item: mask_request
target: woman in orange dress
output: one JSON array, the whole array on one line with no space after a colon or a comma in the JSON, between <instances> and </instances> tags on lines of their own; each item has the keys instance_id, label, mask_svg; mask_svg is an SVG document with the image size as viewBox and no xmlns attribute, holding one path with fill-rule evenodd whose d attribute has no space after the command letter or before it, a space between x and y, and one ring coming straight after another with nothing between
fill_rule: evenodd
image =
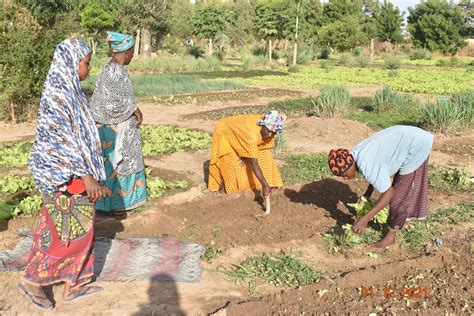
<instances>
[{"instance_id":1,"label":"woman in orange dress","mask_svg":"<svg viewBox=\"0 0 474 316\"><path fill-rule=\"evenodd\" d=\"M272 149L275 145L274 136L278 133L283 131L286 115L278 111L273 110L262 115L241 115L229 117L219 120L214 127L213 139L212 143L208 186L209 190L215 192L223 190L227 193L257 189L261 189L264 199L271 194L272 188L279 187L283 185L280 173L272 154Z\"/></svg>"}]
</instances>

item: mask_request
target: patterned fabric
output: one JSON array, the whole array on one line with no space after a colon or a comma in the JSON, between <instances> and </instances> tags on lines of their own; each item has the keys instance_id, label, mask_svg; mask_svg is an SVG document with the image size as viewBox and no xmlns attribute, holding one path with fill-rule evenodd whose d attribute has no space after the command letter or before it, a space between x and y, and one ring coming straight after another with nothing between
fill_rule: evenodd
<instances>
[{"instance_id":1,"label":"patterned fabric","mask_svg":"<svg viewBox=\"0 0 474 316\"><path fill-rule=\"evenodd\" d=\"M43 195L43 207L40 213L31 250L29 256L25 274L23 279L30 284L44 286L61 282L65 282L73 287L82 285L91 282L94 271L94 257L92 253L92 248L94 233L94 205L89 202L85 193L72 195L65 190Z\"/></svg>"},{"instance_id":2,"label":"patterned fabric","mask_svg":"<svg viewBox=\"0 0 474 316\"><path fill-rule=\"evenodd\" d=\"M277 132L281 133L283 131L285 122L287 118L287 116L281 112L276 110L271 110L266 113L258 120L257 125L261 126L265 126L270 130L276 133Z\"/></svg>"},{"instance_id":3,"label":"patterned fabric","mask_svg":"<svg viewBox=\"0 0 474 316\"><path fill-rule=\"evenodd\" d=\"M257 115L241 115L226 118L219 120L214 127L213 140L211 147L211 156L210 163L208 187L210 191L218 191L223 183L227 193L248 190L255 188L261 188L261 184L255 176L249 163L245 163L241 158L256 158L262 171L263 175L271 187L281 187L283 184L280 173L273 157L271 149L274 147L274 140L263 141L260 132L261 128L254 123L261 116Z\"/></svg>"},{"instance_id":4,"label":"patterned fabric","mask_svg":"<svg viewBox=\"0 0 474 316\"><path fill-rule=\"evenodd\" d=\"M117 134L114 138L114 155L110 156L113 169L121 176L133 175L143 170L144 166L141 148L141 137L136 118L133 114L137 109L133 87L129 77L127 69L123 66L115 63L110 62L105 65L101 71L96 84L96 88L91 99L92 108L95 121L99 123L111 125ZM104 139L101 139L102 143L104 147ZM111 175L107 173L107 178Z\"/></svg>"},{"instance_id":5,"label":"patterned fabric","mask_svg":"<svg viewBox=\"0 0 474 316\"><path fill-rule=\"evenodd\" d=\"M426 218L428 211L427 202L428 204L428 158L418 169L411 173L406 175L402 175L398 173L394 176L392 185L395 189L395 193L389 205L389 216L388 223L390 228L398 230L402 228L407 220L414 219L422 219Z\"/></svg>"},{"instance_id":6,"label":"patterned fabric","mask_svg":"<svg viewBox=\"0 0 474 316\"><path fill-rule=\"evenodd\" d=\"M104 167L100 155L101 151L99 137L89 105L81 88L77 71L79 63L86 55L90 53L90 49L82 42L78 40L66 40L57 45L54 55L45 83L39 109L36 136L29 161L29 165L36 182L37 189L44 194L55 192L58 186L69 181L73 175L80 176L90 174L97 180L105 179Z\"/></svg>"},{"instance_id":7,"label":"patterned fabric","mask_svg":"<svg viewBox=\"0 0 474 316\"><path fill-rule=\"evenodd\" d=\"M128 50L132 47L134 46L135 42L132 36L119 33L115 32L107 32L108 36L107 39L110 43L111 48L113 52L124 52Z\"/></svg>"},{"instance_id":8,"label":"patterned fabric","mask_svg":"<svg viewBox=\"0 0 474 316\"><path fill-rule=\"evenodd\" d=\"M341 176L354 164L354 158L347 149L340 148L336 150L332 149L329 153L328 158L328 162L330 169L333 174L337 176Z\"/></svg>"},{"instance_id":9,"label":"patterned fabric","mask_svg":"<svg viewBox=\"0 0 474 316\"><path fill-rule=\"evenodd\" d=\"M98 124L98 128L103 150L104 162L107 178L105 181L101 181L102 191L107 195L96 202L96 209L103 211L111 211L130 210L138 207L146 203L147 197L146 182L144 168L137 173L126 176L120 176L114 169L113 164L115 151L115 147L117 135L117 125ZM130 159L125 159L124 162L132 161Z\"/></svg>"}]
</instances>

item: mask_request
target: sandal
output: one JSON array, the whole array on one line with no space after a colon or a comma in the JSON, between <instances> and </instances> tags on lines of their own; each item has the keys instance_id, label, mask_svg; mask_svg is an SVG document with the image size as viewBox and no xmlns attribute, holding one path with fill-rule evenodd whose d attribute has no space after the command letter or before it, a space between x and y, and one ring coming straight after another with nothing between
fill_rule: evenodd
<instances>
[{"instance_id":1,"label":"sandal","mask_svg":"<svg viewBox=\"0 0 474 316\"><path fill-rule=\"evenodd\" d=\"M21 283L18 283L17 287L20 293L31 303L37 308L42 311L46 312L51 310L53 309L53 305L46 296L39 296L34 294L30 292L25 288L24 284L20 282ZM41 302L43 301L44 303L44 299L48 301L50 305L45 305Z\"/></svg>"},{"instance_id":2,"label":"sandal","mask_svg":"<svg viewBox=\"0 0 474 316\"><path fill-rule=\"evenodd\" d=\"M104 288L97 286L83 286L85 287L80 287L79 289L69 292L69 296L70 294L72 298L66 299L63 294L63 301L65 302L69 302L91 296L104 290L102 289Z\"/></svg>"}]
</instances>

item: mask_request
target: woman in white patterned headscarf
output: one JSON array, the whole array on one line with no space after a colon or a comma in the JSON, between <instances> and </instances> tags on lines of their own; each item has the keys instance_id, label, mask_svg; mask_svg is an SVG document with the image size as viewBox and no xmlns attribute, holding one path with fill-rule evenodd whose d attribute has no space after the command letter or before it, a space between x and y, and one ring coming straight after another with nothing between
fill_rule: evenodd
<instances>
[{"instance_id":1,"label":"woman in white patterned headscarf","mask_svg":"<svg viewBox=\"0 0 474 316\"><path fill-rule=\"evenodd\" d=\"M108 39L113 55L111 59L102 69L99 75L91 102L95 120L97 124L104 154L104 162L107 179L100 184L104 187L105 196L96 203L97 210L112 213L116 215L121 215L126 211L136 208L146 203L147 197L145 174L141 148L141 138L139 126L142 121L142 115L136 104L133 87L125 66L129 64L133 57L134 41L132 36L113 32L108 32Z\"/></svg>"},{"instance_id":2,"label":"woman in white patterned headscarf","mask_svg":"<svg viewBox=\"0 0 474 316\"><path fill-rule=\"evenodd\" d=\"M90 49L80 40L65 40L57 46L46 80L39 108L37 132L29 163L37 188L43 195L43 205L38 221L26 271L18 286L21 293L35 306L44 311L51 310L53 306L43 291L44 286L65 282L63 300L69 301L92 295L103 289L96 286L82 286L92 281L94 273L94 258L92 252L94 233L94 203L102 196L98 181L106 179L101 156L100 140L91 111L80 85L80 81L87 78L90 68Z\"/></svg>"}]
</instances>

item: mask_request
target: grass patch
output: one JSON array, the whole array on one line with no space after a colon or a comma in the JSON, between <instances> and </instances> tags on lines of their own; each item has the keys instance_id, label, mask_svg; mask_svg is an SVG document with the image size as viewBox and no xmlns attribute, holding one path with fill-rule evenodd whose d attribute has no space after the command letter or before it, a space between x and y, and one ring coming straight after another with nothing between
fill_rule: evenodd
<instances>
[{"instance_id":1,"label":"grass patch","mask_svg":"<svg viewBox=\"0 0 474 316\"><path fill-rule=\"evenodd\" d=\"M255 282L256 279L260 280L275 286L294 287L301 286L317 282L322 278L322 273L309 266L303 262L293 254L287 254L281 253L275 256L271 256L266 254L256 257L249 257L244 261L234 266L231 270L224 272L229 276L240 281Z\"/></svg>"},{"instance_id":2,"label":"grass patch","mask_svg":"<svg viewBox=\"0 0 474 316\"><path fill-rule=\"evenodd\" d=\"M301 93L297 91L278 89L248 89L244 90L238 90L226 92L217 92L205 94L172 95L159 97L155 98L155 102L168 105L206 103L204 102L220 101L222 102L238 100L248 100L260 97L273 97L294 96L296 97L301 95Z\"/></svg>"},{"instance_id":3,"label":"grass patch","mask_svg":"<svg viewBox=\"0 0 474 316\"><path fill-rule=\"evenodd\" d=\"M134 87L135 95L140 96L168 95L182 93L187 93L222 90L230 90L241 89L245 87L245 85L222 79L210 80L202 79L200 76L192 74L172 74L152 75L130 75L130 78ZM87 80L82 83L83 89L89 93L93 92L97 78L97 76L90 76Z\"/></svg>"},{"instance_id":4,"label":"grass patch","mask_svg":"<svg viewBox=\"0 0 474 316\"><path fill-rule=\"evenodd\" d=\"M365 124L371 128L376 129L383 129L395 125L402 125L421 126L421 118L413 113L378 113L374 111L359 111L346 114L346 118L360 122Z\"/></svg>"},{"instance_id":5,"label":"grass patch","mask_svg":"<svg viewBox=\"0 0 474 316\"><path fill-rule=\"evenodd\" d=\"M32 141L25 141L21 142L13 142L1 145L0 146L0 168L5 168L22 167L27 166L28 161L29 157L32 147Z\"/></svg>"},{"instance_id":6,"label":"grass patch","mask_svg":"<svg viewBox=\"0 0 474 316\"><path fill-rule=\"evenodd\" d=\"M327 161L327 153L319 153L317 154L299 154L287 156L285 159L285 164L282 171L284 182L288 184L309 182L331 176Z\"/></svg>"},{"instance_id":7,"label":"grass patch","mask_svg":"<svg viewBox=\"0 0 474 316\"><path fill-rule=\"evenodd\" d=\"M163 179L159 177L155 177L151 175L152 169L146 166L145 171L147 178L146 182L147 188L147 194L150 199L155 199L160 197L164 195L171 190L177 189L181 190L185 190L189 187L189 183L185 180L179 180L181 179L171 181Z\"/></svg>"},{"instance_id":8,"label":"grass patch","mask_svg":"<svg viewBox=\"0 0 474 316\"><path fill-rule=\"evenodd\" d=\"M212 139L208 133L200 131L194 131L183 128L178 128L170 126L160 125L145 125L141 127L141 132L143 143L142 150L143 156L158 155L166 153L172 153L192 149L200 149L207 148L210 146Z\"/></svg>"}]
</instances>

